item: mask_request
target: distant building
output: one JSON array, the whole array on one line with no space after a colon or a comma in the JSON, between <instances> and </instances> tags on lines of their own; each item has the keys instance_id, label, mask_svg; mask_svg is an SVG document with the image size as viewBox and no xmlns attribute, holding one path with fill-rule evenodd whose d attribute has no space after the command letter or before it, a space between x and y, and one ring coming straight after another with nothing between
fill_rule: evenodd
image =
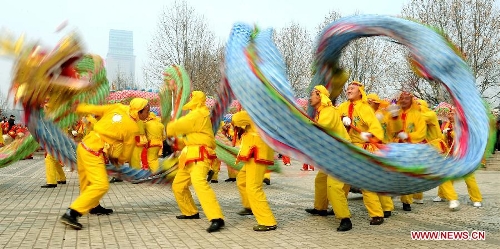
<instances>
[{"instance_id":1,"label":"distant building","mask_svg":"<svg viewBox=\"0 0 500 249\"><path fill-rule=\"evenodd\" d=\"M106 63L107 77L111 86L115 86L117 88L133 87L135 84L135 58L133 46L133 31L117 30L111 29L109 33L109 45Z\"/></svg>"}]
</instances>

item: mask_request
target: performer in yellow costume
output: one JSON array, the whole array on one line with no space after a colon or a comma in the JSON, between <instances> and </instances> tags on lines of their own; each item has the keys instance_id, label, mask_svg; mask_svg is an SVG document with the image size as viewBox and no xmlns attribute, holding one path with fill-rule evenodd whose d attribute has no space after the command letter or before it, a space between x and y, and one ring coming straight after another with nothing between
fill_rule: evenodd
<instances>
[{"instance_id":1,"label":"performer in yellow costume","mask_svg":"<svg viewBox=\"0 0 500 249\"><path fill-rule=\"evenodd\" d=\"M237 185L241 196L242 204L244 209L237 213L241 215L254 215L258 224L252 228L255 231L268 231L277 229L277 222L269 206L263 188L263 180L268 166L274 164L274 150L269 147L260 137L258 133L255 125L246 111L241 111L234 114L232 118L233 125L242 129L244 133L241 137L241 141L240 150L237 157L237 161L243 161L244 165L240 170L237 176Z\"/></svg>"},{"instance_id":2,"label":"performer in yellow costume","mask_svg":"<svg viewBox=\"0 0 500 249\"><path fill-rule=\"evenodd\" d=\"M194 190L198 197L202 208L211 224L207 231L208 233L220 230L224 225L223 214L214 192L206 180L207 174L210 169L214 159L216 159L215 148L215 139L210 118L210 112L206 105L206 97L204 93L200 91L193 91L191 95L191 100L183 106L182 110L191 110L188 114L167 124L167 137L185 137L177 143L184 143L184 146L179 157L179 162L178 171L172 184L172 189L182 215L176 216L177 219L199 219L199 214L188 186L193 185Z\"/></svg>"},{"instance_id":3,"label":"performer in yellow costume","mask_svg":"<svg viewBox=\"0 0 500 249\"><path fill-rule=\"evenodd\" d=\"M41 186L41 188L53 188L57 187L57 184L66 184L66 176L63 169L63 165L51 155L47 153L45 153L45 160L46 180L46 184ZM75 138L77 134L74 133L77 131L72 131L72 134ZM50 108L48 104L47 103L44 107L45 109Z\"/></svg>"},{"instance_id":4,"label":"performer in yellow costume","mask_svg":"<svg viewBox=\"0 0 500 249\"><path fill-rule=\"evenodd\" d=\"M237 133L235 131L234 126L230 123L229 122L226 129L228 130L229 138L232 139L232 146L235 147L239 147L241 144L241 138L239 138ZM239 171L229 166L227 166L228 175L228 179L225 180L225 182L235 182L238 172Z\"/></svg>"},{"instance_id":5,"label":"performer in yellow costume","mask_svg":"<svg viewBox=\"0 0 500 249\"><path fill-rule=\"evenodd\" d=\"M353 144L371 152L378 150L377 144L382 142L384 138L384 131L373 110L368 103L364 90L364 86L359 82L354 81L349 84L346 92L348 100L340 105L339 109L342 117L342 121L348 132ZM363 197L363 201L371 218L370 225L379 225L383 223L384 219L390 216L393 209L392 197L379 194L366 190L362 190Z\"/></svg>"},{"instance_id":6,"label":"performer in yellow costume","mask_svg":"<svg viewBox=\"0 0 500 249\"><path fill-rule=\"evenodd\" d=\"M328 199L333 208L334 213L337 219L341 220L340 224L336 231L347 231L352 229L352 224L350 219L351 215L348 207L347 196L350 186L320 170L319 170L315 179L315 194L314 209L306 209L307 212L313 214L324 215L327 213ZM315 86L310 95L310 105L315 108L316 113L315 117L315 121L324 128L332 131L342 138L351 143L351 139L346 129L343 125L338 110L333 106L329 96L328 90L322 85Z\"/></svg>"},{"instance_id":7,"label":"performer in yellow costume","mask_svg":"<svg viewBox=\"0 0 500 249\"><path fill-rule=\"evenodd\" d=\"M154 113L150 113L150 117L148 119L145 123L145 128L147 140L148 141L147 148L147 163L146 167L147 167L154 173L158 171L159 167L159 154L161 149L163 145L163 140L166 140L165 128L161 121Z\"/></svg>"},{"instance_id":8,"label":"performer in yellow costume","mask_svg":"<svg viewBox=\"0 0 500 249\"><path fill-rule=\"evenodd\" d=\"M47 153L46 154L45 159L46 179L47 183L46 184L41 186L41 188L53 188L57 187L57 184L66 184L66 176L63 169L63 165L58 161L51 155Z\"/></svg>"},{"instance_id":9,"label":"performer in yellow costume","mask_svg":"<svg viewBox=\"0 0 500 249\"><path fill-rule=\"evenodd\" d=\"M112 163L116 165L121 165L130 160L131 154L135 144L136 138L139 134L137 123L138 120L144 120L148 117L150 108L146 99L136 98L131 101L129 106L118 104L100 106L96 105L81 104L77 106L76 113L85 114L94 114L101 117L99 121L94 125L94 130L84 137L81 143L79 143L76 150L78 171L80 188L80 194L61 218L61 222L70 226L78 230L82 229L82 224L78 223L78 218L84 214L90 212L96 214L109 214L113 212L112 210L103 208L99 203L100 200L108 190L109 186L105 164L105 156Z\"/></svg>"},{"instance_id":10,"label":"performer in yellow costume","mask_svg":"<svg viewBox=\"0 0 500 249\"><path fill-rule=\"evenodd\" d=\"M3 136L3 130L1 126L0 128L0 147L2 147L6 144L5 143ZM2 125L3 127L3 122Z\"/></svg>"},{"instance_id":11,"label":"performer in yellow costume","mask_svg":"<svg viewBox=\"0 0 500 249\"><path fill-rule=\"evenodd\" d=\"M425 121L427 128L426 141L435 148L441 153L445 154L447 150L447 146L444 140L444 138L441 132L439 123L437 115L434 111L430 110L426 101L418 99L416 103L420 106L421 115ZM417 193L413 195L414 203L423 204L423 193Z\"/></svg>"},{"instance_id":12,"label":"performer in yellow costume","mask_svg":"<svg viewBox=\"0 0 500 249\"><path fill-rule=\"evenodd\" d=\"M416 101L413 100L413 95L408 92L402 92L399 97L398 101L399 109L397 108L391 109L390 114L390 119L388 127L388 133L393 142L400 143L427 143L426 137L427 135L427 126L419 107ZM401 201L403 204L403 211L411 211L411 205L413 202L413 194L400 196ZM421 197L419 192L416 197Z\"/></svg>"},{"instance_id":13,"label":"performer in yellow costume","mask_svg":"<svg viewBox=\"0 0 500 249\"><path fill-rule=\"evenodd\" d=\"M453 181L447 181L440 185L438 189L438 196L433 199L434 202L440 202L445 199L449 201L449 208L452 210L458 210L460 203L458 200L458 196L455 190L453 185ZM454 128L455 111L452 109L448 115L448 122L444 123L442 127L445 140L448 146L447 154L453 153L454 145L454 139L455 135ZM482 197L474 174L471 174L464 178L470 198L473 203L474 207L482 207Z\"/></svg>"},{"instance_id":14,"label":"performer in yellow costume","mask_svg":"<svg viewBox=\"0 0 500 249\"><path fill-rule=\"evenodd\" d=\"M137 123L139 130L139 135L136 139L136 144L132 152L132 155L129 163L132 168L137 169L147 169L143 163L143 160L142 161L143 155L146 157L148 140L147 141L146 130L146 122L142 120L138 120ZM148 119L150 119L150 116L148 116ZM145 161L144 163L147 163L146 159Z\"/></svg>"},{"instance_id":15,"label":"performer in yellow costume","mask_svg":"<svg viewBox=\"0 0 500 249\"><path fill-rule=\"evenodd\" d=\"M384 131L384 136L383 143L387 143L390 141L388 136L387 133L387 110L385 109L390 104L385 101L380 100L379 96L375 93L371 93L367 95L367 101L370 106L371 106L375 113L376 118L379 120Z\"/></svg>"}]
</instances>

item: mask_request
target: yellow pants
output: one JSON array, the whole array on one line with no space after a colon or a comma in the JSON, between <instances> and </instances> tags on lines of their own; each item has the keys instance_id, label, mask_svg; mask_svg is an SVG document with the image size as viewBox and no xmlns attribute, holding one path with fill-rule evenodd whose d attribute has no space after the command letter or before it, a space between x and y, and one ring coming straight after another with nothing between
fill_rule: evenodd
<instances>
[{"instance_id":1,"label":"yellow pants","mask_svg":"<svg viewBox=\"0 0 500 249\"><path fill-rule=\"evenodd\" d=\"M64 166L58 162L52 155L48 154L47 154L45 158L45 162L46 176L47 184L57 184L57 181L66 181L66 177L62 167Z\"/></svg>"},{"instance_id":2,"label":"yellow pants","mask_svg":"<svg viewBox=\"0 0 500 249\"><path fill-rule=\"evenodd\" d=\"M327 210L328 206L329 195L328 192L328 175L322 171L320 170L319 170L315 178L315 189L314 208L317 210ZM344 192L344 196L347 198L350 189L350 185L344 184L342 188Z\"/></svg>"},{"instance_id":3,"label":"yellow pants","mask_svg":"<svg viewBox=\"0 0 500 249\"><path fill-rule=\"evenodd\" d=\"M231 168L233 167L227 166L228 174L228 178L236 178L238 173L238 170Z\"/></svg>"},{"instance_id":4,"label":"yellow pants","mask_svg":"<svg viewBox=\"0 0 500 249\"><path fill-rule=\"evenodd\" d=\"M215 159L212 164L211 167L211 168L214 172L214 173L211 179L214 180L218 180L218 174L220 170L221 161L217 159Z\"/></svg>"},{"instance_id":5,"label":"yellow pants","mask_svg":"<svg viewBox=\"0 0 500 249\"><path fill-rule=\"evenodd\" d=\"M159 147L151 147L147 149L147 158L149 167L152 173L154 173L158 171L159 167L159 154L158 154L161 148Z\"/></svg>"},{"instance_id":6,"label":"yellow pants","mask_svg":"<svg viewBox=\"0 0 500 249\"><path fill-rule=\"evenodd\" d=\"M363 201L368 213L371 218L376 217L384 217L383 211L392 211L394 208L392 204L392 210L384 210L382 207L382 202L386 208L390 209L391 205L389 204L392 203L392 198L388 198L388 196L384 196L370 191L365 190L361 190L363 197Z\"/></svg>"},{"instance_id":7,"label":"yellow pants","mask_svg":"<svg viewBox=\"0 0 500 249\"><path fill-rule=\"evenodd\" d=\"M89 210L95 207L99 204L101 198L105 195L109 188L108 176L106 170L104 162L104 158L102 154L99 156L95 156L83 148L81 144L79 144L76 151L77 155L77 162L80 190L80 194L75 201L71 204L70 208L78 212L83 215L89 212Z\"/></svg>"},{"instance_id":8,"label":"yellow pants","mask_svg":"<svg viewBox=\"0 0 500 249\"><path fill-rule=\"evenodd\" d=\"M391 196L384 195L378 194L380 203L381 203L382 209L384 211L394 211L394 206L393 201Z\"/></svg>"},{"instance_id":9,"label":"yellow pants","mask_svg":"<svg viewBox=\"0 0 500 249\"><path fill-rule=\"evenodd\" d=\"M383 211L390 211L394 210L394 207L392 199L390 196L386 196L373 192L365 190L361 190L363 197L363 201L368 213L371 218L376 217L384 217ZM369 144L365 149L365 143L355 143L353 144L368 151L373 153L379 149L373 144Z\"/></svg>"},{"instance_id":10,"label":"yellow pants","mask_svg":"<svg viewBox=\"0 0 500 249\"><path fill-rule=\"evenodd\" d=\"M474 174L472 174L464 178L471 201L476 202L481 202L482 200L482 196L479 190ZM447 181L440 185L438 189L438 196L444 199L449 200L458 200L458 196L454 188L453 183L452 181Z\"/></svg>"},{"instance_id":11,"label":"yellow pants","mask_svg":"<svg viewBox=\"0 0 500 249\"><path fill-rule=\"evenodd\" d=\"M423 198L423 192L419 192L421 193L416 193L412 195L413 199L422 200Z\"/></svg>"},{"instance_id":12,"label":"yellow pants","mask_svg":"<svg viewBox=\"0 0 500 249\"><path fill-rule=\"evenodd\" d=\"M270 181L271 177L271 172L265 172L264 177L263 175L263 179L269 179Z\"/></svg>"},{"instance_id":13,"label":"yellow pants","mask_svg":"<svg viewBox=\"0 0 500 249\"><path fill-rule=\"evenodd\" d=\"M314 209L319 210L327 210L328 206L328 202L327 187L328 186L327 181L328 175L322 171L320 170L319 170L315 178L314 199Z\"/></svg>"},{"instance_id":14,"label":"yellow pants","mask_svg":"<svg viewBox=\"0 0 500 249\"><path fill-rule=\"evenodd\" d=\"M172 185L172 189L180 210L182 214L188 216L195 215L198 211L188 186L192 185L204 212L209 221L216 219L224 219L222 211L216 197L215 193L206 180L207 174L211 166L212 160L206 159L203 161L193 162L186 165L182 168L179 168Z\"/></svg>"},{"instance_id":15,"label":"yellow pants","mask_svg":"<svg viewBox=\"0 0 500 249\"><path fill-rule=\"evenodd\" d=\"M259 225L272 226L277 225L277 222L270 208L266 199L266 196L262 188L264 176L267 169L267 165L255 163L254 159L250 158L245 164L239 172L237 176L237 184L241 197L243 207L251 209Z\"/></svg>"},{"instance_id":16,"label":"yellow pants","mask_svg":"<svg viewBox=\"0 0 500 249\"><path fill-rule=\"evenodd\" d=\"M400 198L401 202L407 204L413 204L414 200L413 202L414 199L419 199L419 200L423 199L423 193L421 192L419 193L410 194L406 195L402 195Z\"/></svg>"},{"instance_id":17,"label":"yellow pants","mask_svg":"<svg viewBox=\"0 0 500 249\"><path fill-rule=\"evenodd\" d=\"M141 158L141 154L144 147L135 146L132 152L131 158L129 163L130 167L131 167L135 169L141 169L142 167Z\"/></svg>"},{"instance_id":18,"label":"yellow pants","mask_svg":"<svg viewBox=\"0 0 500 249\"><path fill-rule=\"evenodd\" d=\"M348 185L335 178L331 176L327 176L327 195L336 217L338 219L350 218L351 216L346 195L346 184L349 188L349 185Z\"/></svg>"}]
</instances>

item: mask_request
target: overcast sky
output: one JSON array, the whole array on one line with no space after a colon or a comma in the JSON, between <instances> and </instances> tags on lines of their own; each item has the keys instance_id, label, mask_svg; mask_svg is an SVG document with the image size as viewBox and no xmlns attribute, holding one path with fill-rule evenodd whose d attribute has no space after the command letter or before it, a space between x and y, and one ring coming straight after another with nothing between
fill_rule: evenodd
<instances>
[{"instance_id":1,"label":"overcast sky","mask_svg":"<svg viewBox=\"0 0 500 249\"><path fill-rule=\"evenodd\" d=\"M142 67L147 60L147 45L156 29L158 17L164 8L173 5L174 0L145 0L141 1L93 0L78 1L72 0L46 0L42 1L26 0L4 1L0 4L0 29L5 28L11 31L18 36L24 32L29 40L39 40L47 46L54 46L61 37L72 30L77 29L85 42L87 51L98 54L105 58L108 51L108 38L110 29L132 30L134 34L134 52L136 56L136 75L142 82ZM255 23L264 28L269 27L280 28L293 21L305 26L312 32L316 32L316 26L321 23L330 10L338 11L344 16L357 12L367 14L399 15L403 6L409 0L329 0L254 0L250 1L228 0L187 0L188 5L192 6L200 14L204 15L211 28L222 41L226 41L233 23L240 21L251 23ZM0 58L0 89L4 95L10 84L10 76L12 63L12 59ZM55 33L56 28L67 20L67 26L59 33Z\"/></svg>"}]
</instances>

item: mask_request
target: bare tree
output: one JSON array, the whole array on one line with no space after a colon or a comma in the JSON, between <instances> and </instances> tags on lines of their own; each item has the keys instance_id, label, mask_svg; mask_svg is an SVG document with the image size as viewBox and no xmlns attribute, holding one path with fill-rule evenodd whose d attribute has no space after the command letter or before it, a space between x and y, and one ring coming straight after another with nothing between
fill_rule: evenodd
<instances>
[{"instance_id":1,"label":"bare tree","mask_svg":"<svg viewBox=\"0 0 500 249\"><path fill-rule=\"evenodd\" d=\"M312 49L312 41L309 32L303 27L296 23L291 23L279 30L274 35L274 40L283 57L286 66L287 74L289 80L296 97L303 97L307 96L306 90L311 80Z\"/></svg>"},{"instance_id":2,"label":"bare tree","mask_svg":"<svg viewBox=\"0 0 500 249\"><path fill-rule=\"evenodd\" d=\"M348 81L357 81L362 82L365 86L365 91L369 93L373 92L382 97L387 97L391 95L399 85L397 82L401 70L408 71L408 69L399 67L405 56L405 51L400 49L398 45L385 38L371 37L369 38L362 38L352 41L343 51L340 60L340 66L351 73ZM318 25L318 35L332 22L341 18L341 15L335 11L331 11L327 15L322 23ZM345 100L345 91L344 90L338 98L339 102Z\"/></svg>"},{"instance_id":3,"label":"bare tree","mask_svg":"<svg viewBox=\"0 0 500 249\"><path fill-rule=\"evenodd\" d=\"M117 71L115 78L111 80L111 86L112 90L119 90L128 89L126 88L132 89L137 88L137 86L134 82L132 75L127 76L125 72L121 70L120 66L118 66Z\"/></svg>"},{"instance_id":4,"label":"bare tree","mask_svg":"<svg viewBox=\"0 0 500 249\"><path fill-rule=\"evenodd\" d=\"M382 38L374 37L368 38L361 38L351 42L346 48L341 58L341 65L350 70L350 81L358 81L364 83L366 92L386 92L387 81L391 81L393 80L387 77L397 64L400 63L398 59L393 58L393 50L395 46Z\"/></svg>"},{"instance_id":5,"label":"bare tree","mask_svg":"<svg viewBox=\"0 0 500 249\"><path fill-rule=\"evenodd\" d=\"M0 92L0 117L2 117L7 114L5 113L9 107L8 103L7 102L7 98L1 90Z\"/></svg>"},{"instance_id":6,"label":"bare tree","mask_svg":"<svg viewBox=\"0 0 500 249\"><path fill-rule=\"evenodd\" d=\"M157 30L148 46L149 60L148 64L143 68L145 77L146 86L152 88L158 88L163 82L163 71L168 67L174 64L183 66L188 72L193 85L194 89L205 91L208 95L216 92L217 87L220 77L219 65L221 60L221 45L217 40L214 33L209 30L207 22L204 17L195 13L195 9L187 5L186 1L176 1L173 5L164 7L163 13L159 17Z\"/></svg>"},{"instance_id":7,"label":"bare tree","mask_svg":"<svg viewBox=\"0 0 500 249\"><path fill-rule=\"evenodd\" d=\"M325 27L326 27L331 23L341 18L341 14L338 12L334 10L330 10L328 14L324 17L323 21L317 26L317 36L319 36Z\"/></svg>"},{"instance_id":8,"label":"bare tree","mask_svg":"<svg viewBox=\"0 0 500 249\"><path fill-rule=\"evenodd\" d=\"M443 0L439 1L425 0L411 0L407 5L403 7L402 16L424 23L442 30L463 54L466 61L471 68L476 80L476 85L480 93L491 103L495 102L500 94L500 11L496 0ZM443 90L442 87L436 84L431 84L431 88L422 91L426 98L431 99L434 95L443 99L435 99L436 102L442 101L446 98L446 94L442 94Z\"/></svg>"}]
</instances>

